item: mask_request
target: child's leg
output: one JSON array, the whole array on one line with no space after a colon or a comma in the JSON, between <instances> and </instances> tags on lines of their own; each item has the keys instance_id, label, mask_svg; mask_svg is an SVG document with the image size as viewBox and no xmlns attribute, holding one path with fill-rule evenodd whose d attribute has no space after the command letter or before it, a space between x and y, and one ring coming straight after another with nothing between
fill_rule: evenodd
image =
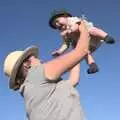
<instances>
[{"instance_id":1,"label":"child's leg","mask_svg":"<svg viewBox=\"0 0 120 120\"><path fill-rule=\"evenodd\" d=\"M91 53L89 51L88 54L87 54L85 59L88 65L89 65L95 62L95 61Z\"/></svg>"},{"instance_id":2,"label":"child's leg","mask_svg":"<svg viewBox=\"0 0 120 120\"><path fill-rule=\"evenodd\" d=\"M96 64L94 59L91 53L89 52L85 58L86 61L89 66L88 70L87 71L88 74L92 74L98 72L99 70L97 64Z\"/></svg>"},{"instance_id":3,"label":"child's leg","mask_svg":"<svg viewBox=\"0 0 120 120\"><path fill-rule=\"evenodd\" d=\"M103 40L107 43L111 44L115 43L115 42L114 38L108 35L108 33L99 28L95 27L91 27L90 29L89 27L89 32L91 36L99 37L98 38L98 40Z\"/></svg>"},{"instance_id":4,"label":"child's leg","mask_svg":"<svg viewBox=\"0 0 120 120\"><path fill-rule=\"evenodd\" d=\"M99 39L104 39L107 35L109 33L104 32L103 30L96 27L92 27L88 29L90 30L89 31L90 35L97 37L101 38Z\"/></svg>"}]
</instances>

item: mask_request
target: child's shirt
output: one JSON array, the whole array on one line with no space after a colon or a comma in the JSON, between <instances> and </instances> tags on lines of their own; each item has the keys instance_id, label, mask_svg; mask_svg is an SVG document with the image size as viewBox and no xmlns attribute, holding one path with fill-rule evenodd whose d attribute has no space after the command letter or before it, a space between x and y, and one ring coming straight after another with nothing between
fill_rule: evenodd
<instances>
[{"instance_id":1,"label":"child's shirt","mask_svg":"<svg viewBox=\"0 0 120 120\"><path fill-rule=\"evenodd\" d=\"M92 22L88 21L84 18L80 17L69 17L67 18L68 22L68 27L69 25L68 29L70 29L71 27L71 30L73 26L77 23L80 24L80 22L83 20L87 25L88 30L89 28L94 26Z\"/></svg>"},{"instance_id":2,"label":"child's shirt","mask_svg":"<svg viewBox=\"0 0 120 120\"><path fill-rule=\"evenodd\" d=\"M73 33L77 31L78 29L75 28L75 24L81 24L79 23L83 20L87 26L88 29L92 28L94 26L92 22L88 21L84 18L80 17L69 17L67 18L68 22L67 29L64 31L68 30L72 32L73 30ZM74 48L75 47L78 39L75 38L70 36L71 37L66 37L66 39L64 35L63 40L63 44L60 48L59 50L60 52L61 53L67 50L71 44ZM98 46L100 46L102 41L99 42L92 38L90 38L90 44L89 48L93 47L98 48L100 47Z\"/></svg>"}]
</instances>

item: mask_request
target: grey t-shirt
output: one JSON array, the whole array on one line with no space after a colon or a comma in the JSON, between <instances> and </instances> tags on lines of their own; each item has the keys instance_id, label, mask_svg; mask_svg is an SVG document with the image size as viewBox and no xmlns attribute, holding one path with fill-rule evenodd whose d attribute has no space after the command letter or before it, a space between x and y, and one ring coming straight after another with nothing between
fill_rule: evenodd
<instances>
[{"instance_id":1,"label":"grey t-shirt","mask_svg":"<svg viewBox=\"0 0 120 120\"><path fill-rule=\"evenodd\" d=\"M78 92L74 88L70 86L68 81L62 80L51 81L45 78L44 71L44 65L39 65L41 66L35 66L30 69L28 73L28 75L25 81L22 86L21 85L20 91L23 95L25 101L25 105L27 113L27 116L29 120L83 120L83 113L80 105L80 101Z\"/></svg>"}]
</instances>

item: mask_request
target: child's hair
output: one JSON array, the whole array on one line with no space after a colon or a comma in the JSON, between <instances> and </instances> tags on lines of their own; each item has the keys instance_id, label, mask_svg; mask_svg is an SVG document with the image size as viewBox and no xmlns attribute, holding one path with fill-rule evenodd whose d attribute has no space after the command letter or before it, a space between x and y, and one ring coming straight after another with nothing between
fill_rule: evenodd
<instances>
[{"instance_id":1,"label":"child's hair","mask_svg":"<svg viewBox=\"0 0 120 120\"><path fill-rule=\"evenodd\" d=\"M56 29L56 26L54 24L54 20L59 17L65 16L66 17L73 17L71 16L73 15L65 10L54 10L51 14L51 16L49 20L49 26L54 29Z\"/></svg>"}]
</instances>

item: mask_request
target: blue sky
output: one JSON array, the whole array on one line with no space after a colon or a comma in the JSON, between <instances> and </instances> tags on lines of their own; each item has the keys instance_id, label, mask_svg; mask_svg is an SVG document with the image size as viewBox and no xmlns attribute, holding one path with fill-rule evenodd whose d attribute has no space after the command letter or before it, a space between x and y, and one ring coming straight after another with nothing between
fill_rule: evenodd
<instances>
[{"instance_id":1,"label":"blue sky","mask_svg":"<svg viewBox=\"0 0 120 120\"><path fill-rule=\"evenodd\" d=\"M119 40L120 36L120 18L119 13L120 9L119 4L120 6L120 0L113 0L109 1L101 0L100 1L94 0L80 0L82 1L76 0L71 1L65 0L50 0L52 1L44 0L33 0L35 1L29 0L0 0L0 52L0 77L1 75L0 84L0 107L1 105L0 114L0 120L25 120L26 118L23 98L20 96L18 92L14 92L8 88L8 79L4 76L3 71L3 63L4 59L9 52L18 49L23 49L31 45L36 45L40 48L39 53L40 51L40 58L44 60L48 60L52 59L51 55L51 51L57 48L61 43L59 33L48 27L48 22L50 15L51 11L55 9L64 9L64 8L68 10L76 16L81 16L79 15L84 14L98 26L106 31L116 38L117 42L115 45L105 45L107 44L102 45L100 49L94 53L95 59L101 71L93 75L89 75L86 73L87 67L88 67L84 61L81 64L81 80L79 85L77 88L80 94L81 98L81 103L83 107L87 120L120 120L120 86L119 88L120 82L120 69L119 71L120 63L120 57L119 53L120 49L120 44ZM68 76L66 75L63 77L65 78Z\"/></svg>"}]
</instances>

